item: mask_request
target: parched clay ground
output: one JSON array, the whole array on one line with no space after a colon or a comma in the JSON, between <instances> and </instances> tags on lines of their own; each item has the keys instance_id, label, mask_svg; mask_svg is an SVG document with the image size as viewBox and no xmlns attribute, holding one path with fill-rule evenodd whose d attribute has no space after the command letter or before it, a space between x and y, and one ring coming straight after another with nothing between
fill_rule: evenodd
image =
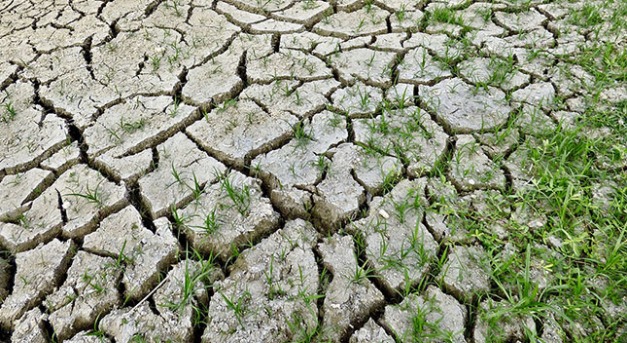
<instances>
[{"instance_id":1,"label":"parched clay ground","mask_svg":"<svg viewBox=\"0 0 627 343\"><path fill-rule=\"evenodd\" d=\"M589 329L544 312L541 317L513 311L495 326L489 314L507 308L504 286L495 282L493 258L526 254L512 237L514 228L540 229L548 220L541 212L508 204L508 197L534 184L525 151L543 143L538 136L560 125L573 125L585 109L586 85L592 77L584 70L565 63L561 56L575 55L588 39L604 39L625 49L624 31L593 38L567 18L585 2L513 1L443 1L127 0L30 1L0 0L0 339L16 342L136 342L145 341L200 342L460 342L523 341L534 335L546 342L565 342ZM538 240L531 261L531 281L541 289L555 276L542 265L560 251L561 237ZM474 213L510 250L494 251L452 213ZM620 302L597 316L601 326L626 308ZM626 98L624 84L601 96L618 101ZM481 217L496 207L503 218ZM613 197L607 190L601 200Z\"/></svg>"}]
</instances>

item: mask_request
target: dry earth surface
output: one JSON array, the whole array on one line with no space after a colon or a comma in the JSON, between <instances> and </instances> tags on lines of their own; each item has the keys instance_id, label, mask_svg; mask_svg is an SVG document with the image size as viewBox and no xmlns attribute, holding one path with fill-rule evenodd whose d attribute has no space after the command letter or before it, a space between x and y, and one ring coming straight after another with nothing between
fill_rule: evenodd
<instances>
[{"instance_id":1,"label":"dry earth surface","mask_svg":"<svg viewBox=\"0 0 627 343\"><path fill-rule=\"evenodd\" d=\"M492 1L266 0L0 0L0 341L25 342L573 342L627 342L627 234L627 64L626 3L622 1L496 0Z\"/></svg>"}]
</instances>

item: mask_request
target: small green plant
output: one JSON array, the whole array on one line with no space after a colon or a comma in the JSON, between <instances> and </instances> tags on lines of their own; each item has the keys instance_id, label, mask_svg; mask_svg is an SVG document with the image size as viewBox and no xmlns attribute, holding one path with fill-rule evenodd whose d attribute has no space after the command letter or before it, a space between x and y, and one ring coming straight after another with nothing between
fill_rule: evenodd
<instances>
[{"instance_id":1,"label":"small green plant","mask_svg":"<svg viewBox=\"0 0 627 343\"><path fill-rule=\"evenodd\" d=\"M104 342L108 340L104 331L98 329L99 318L97 318L94 322L93 329L89 331L85 336L96 337L98 338L100 342Z\"/></svg>"},{"instance_id":2,"label":"small green plant","mask_svg":"<svg viewBox=\"0 0 627 343\"><path fill-rule=\"evenodd\" d=\"M217 107L217 111L219 112L223 112L227 110L232 107L236 107L238 103L238 99L237 98L233 98L225 101L219 106Z\"/></svg>"},{"instance_id":3,"label":"small green plant","mask_svg":"<svg viewBox=\"0 0 627 343\"><path fill-rule=\"evenodd\" d=\"M430 19L434 22L439 23L454 24L458 25L463 26L463 21L461 17L457 14L455 10L447 7L436 7L430 14Z\"/></svg>"},{"instance_id":4,"label":"small green plant","mask_svg":"<svg viewBox=\"0 0 627 343\"><path fill-rule=\"evenodd\" d=\"M323 173L327 171L329 167L329 161L325 156L321 155L319 155L314 165L317 168L320 173Z\"/></svg>"},{"instance_id":5,"label":"small green plant","mask_svg":"<svg viewBox=\"0 0 627 343\"><path fill-rule=\"evenodd\" d=\"M191 249L195 260L200 261L192 265L189 252L187 254L185 261L184 277L182 281L180 296L177 302L170 302L159 305L174 311L181 311L186 307L191 306L195 313L195 318L198 319L202 317L201 313L202 309L193 296L199 287L210 287L209 283L211 275L213 275L215 267L214 262L215 258L214 255L210 255L208 259L204 259L198 251Z\"/></svg>"},{"instance_id":6,"label":"small green plant","mask_svg":"<svg viewBox=\"0 0 627 343\"><path fill-rule=\"evenodd\" d=\"M316 338L320 335L321 331L321 324L318 322L316 314L312 317L316 319L316 325L313 327L304 324L308 322L305 318L301 312L297 312L292 314L292 316L287 324L290 331L293 335L292 342L297 343L312 343L317 341Z\"/></svg>"},{"instance_id":7,"label":"small green plant","mask_svg":"<svg viewBox=\"0 0 627 343\"><path fill-rule=\"evenodd\" d=\"M80 198L84 199L100 208L104 207L107 197L105 192L99 188L104 181L104 179L99 181L95 187L92 190L88 184L85 188L85 190L82 194L77 192L73 193L64 194L64 196L71 196Z\"/></svg>"},{"instance_id":8,"label":"small green plant","mask_svg":"<svg viewBox=\"0 0 627 343\"><path fill-rule=\"evenodd\" d=\"M313 135L311 131L311 129L307 130L304 123L300 122L298 122L293 126L294 136L297 142L297 146L301 147L307 145L309 141L313 140Z\"/></svg>"},{"instance_id":9,"label":"small green plant","mask_svg":"<svg viewBox=\"0 0 627 343\"><path fill-rule=\"evenodd\" d=\"M116 259L112 264L107 266L117 270L121 270L123 269L125 265L131 265L134 263L134 259L126 254L125 253L126 246L127 244L127 240L125 240L120 251L118 253Z\"/></svg>"},{"instance_id":10,"label":"small green plant","mask_svg":"<svg viewBox=\"0 0 627 343\"><path fill-rule=\"evenodd\" d=\"M181 100L176 96L174 96L173 104L172 105L169 111L169 116L173 118L177 116L181 102Z\"/></svg>"},{"instance_id":11,"label":"small green plant","mask_svg":"<svg viewBox=\"0 0 627 343\"><path fill-rule=\"evenodd\" d=\"M204 223L204 231L208 234L212 234L218 231L219 227L219 224L217 219L216 218L216 213L215 208L214 210L208 213L205 218Z\"/></svg>"},{"instance_id":12,"label":"small green plant","mask_svg":"<svg viewBox=\"0 0 627 343\"><path fill-rule=\"evenodd\" d=\"M190 187L192 192L193 198L196 200L198 200L203 193L204 192L204 188L203 187L200 183L195 173L193 173L193 185L194 186Z\"/></svg>"},{"instance_id":13,"label":"small green plant","mask_svg":"<svg viewBox=\"0 0 627 343\"><path fill-rule=\"evenodd\" d=\"M189 220L189 218L185 216L179 214L178 209L172 205L171 210L171 214L173 222L174 225L178 228L184 228Z\"/></svg>"},{"instance_id":14,"label":"small green plant","mask_svg":"<svg viewBox=\"0 0 627 343\"><path fill-rule=\"evenodd\" d=\"M102 284L100 279L98 276L90 274L89 271L85 271L82 275L82 281L84 282L93 289L94 289L97 294L101 294L105 292L106 288Z\"/></svg>"},{"instance_id":15,"label":"small green plant","mask_svg":"<svg viewBox=\"0 0 627 343\"><path fill-rule=\"evenodd\" d=\"M569 20L572 24L577 25L588 28L605 22L596 4L585 3L581 9L576 11L572 11L570 15L570 20Z\"/></svg>"},{"instance_id":16,"label":"small green plant","mask_svg":"<svg viewBox=\"0 0 627 343\"><path fill-rule=\"evenodd\" d=\"M395 14L396 17L399 22L403 22L405 18L406 14L406 5L404 4L402 4L399 10L396 11Z\"/></svg>"},{"instance_id":17,"label":"small green plant","mask_svg":"<svg viewBox=\"0 0 627 343\"><path fill-rule=\"evenodd\" d=\"M362 284L368 280L368 278L372 277L373 275L374 270L372 269L364 263L364 265L362 266L356 265L355 270L351 278L351 282L357 284Z\"/></svg>"},{"instance_id":18,"label":"small green plant","mask_svg":"<svg viewBox=\"0 0 627 343\"><path fill-rule=\"evenodd\" d=\"M228 309L232 311L241 327L243 324L243 318L246 312L247 308L247 304L251 298L251 293L246 290L236 299L227 297L224 293L219 293L225 302Z\"/></svg>"},{"instance_id":19,"label":"small green plant","mask_svg":"<svg viewBox=\"0 0 627 343\"><path fill-rule=\"evenodd\" d=\"M315 0L303 0L302 3L302 8L305 10L309 10L314 9L319 7L319 6Z\"/></svg>"},{"instance_id":20,"label":"small green plant","mask_svg":"<svg viewBox=\"0 0 627 343\"><path fill-rule=\"evenodd\" d=\"M128 121L124 120L121 116L119 125L120 129L127 133L133 133L140 130L145 127L146 123L146 121L143 117L135 121Z\"/></svg>"},{"instance_id":21,"label":"small green plant","mask_svg":"<svg viewBox=\"0 0 627 343\"><path fill-rule=\"evenodd\" d=\"M1 118L0 116L1 121L7 123L14 120L17 115L17 111L16 110L11 102L6 102L8 103L3 104L3 112Z\"/></svg>"},{"instance_id":22,"label":"small green plant","mask_svg":"<svg viewBox=\"0 0 627 343\"><path fill-rule=\"evenodd\" d=\"M175 181L175 183L177 183L180 185L185 185L185 183L182 178L180 174L176 168L174 162L172 162L171 167L171 174ZM169 187L173 184L171 184L166 187Z\"/></svg>"},{"instance_id":23,"label":"small green plant","mask_svg":"<svg viewBox=\"0 0 627 343\"><path fill-rule=\"evenodd\" d=\"M154 55L156 56L150 56L150 64L152 68L152 72L156 72L160 68L162 59L163 59L163 56Z\"/></svg>"},{"instance_id":24,"label":"small green plant","mask_svg":"<svg viewBox=\"0 0 627 343\"><path fill-rule=\"evenodd\" d=\"M339 128L345 121L345 119L343 115L335 113L332 113L332 115L328 120L329 125L334 128Z\"/></svg>"},{"instance_id":25,"label":"small green plant","mask_svg":"<svg viewBox=\"0 0 627 343\"><path fill-rule=\"evenodd\" d=\"M394 171L390 171L384 175L382 182L381 187L382 192L385 194L391 191L394 187L400 180L401 176L397 173Z\"/></svg>"},{"instance_id":26,"label":"small green plant","mask_svg":"<svg viewBox=\"0 0 627 343\"><path fill-rule=\"evenodd\" d=\"M134 334L131 338L129 342L134 343L143 343L148 342L145 336L146 335L140 334Z\"/></svg>"},{"instance_id":27,"label":"small green plant","mask_svg":"<svg viewBox=\"0 0 627 343\"><path fill-rule=\"evenodd\" d=\"M173 54L167 56L167 58L170 68L174 68L180 61L180 60L183 56L183 52L181 47L180 47L176 41L169 44L169 47L173 50Z\"/></svg>"},{"instance_id":28,"label":"small green plant","mask_svg":"<svg viewBox=\"0 0 627 343\"><path fill-rule=\"evenodd\" d=\"M226 193L227 197L230 199L237 210L242 216L248 215L250 207L251 201L251 196L250 189L249 185L244 185L240 187L235 186L231 181L228 176L223 176L220 181L222 190Z\"/></svg>"}]
</instances>

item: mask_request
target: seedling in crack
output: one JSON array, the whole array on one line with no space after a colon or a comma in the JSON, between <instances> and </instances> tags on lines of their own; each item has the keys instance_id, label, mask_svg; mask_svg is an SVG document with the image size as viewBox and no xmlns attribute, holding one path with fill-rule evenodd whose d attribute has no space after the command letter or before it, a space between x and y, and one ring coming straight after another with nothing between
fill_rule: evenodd
<instances>
[{"instance_id":1,"label":"seedling in crack","mask_svg":"<svg viewBox=\"0 0 627 343\"><path fill-rule=\"evenodd\" d=\"M316 320L315 327L310 327L306 325L307 321L301 313L296 312L292 317L287 323L289 330L293 335L292 342L297 343L309 343L316 342L316 337L320 336L321 330L321 324L318 320L317 314L312 316Z\"/></svg>"},{"instance_id":2,"label":"seedling in crack","mask_svg":"<svg viewBox=\"0 0 627 343\"><path fill-rule=\"evenodd\" d=\"M223 102L217 109L218 112L223 112L232 107L238 106L237 105L238 101L236 98L232 98Z\"/></svg>"},{"instance_id":3,"label":"seedling in crack","mask_svg":"<svg viewBox=\"0 0 627 343\"><path fill-rule=\"evenodd\" d=\"M172 205L171 211L171 215L173 220L173 224L178 228L183 228L189 220L190 219L186 217L179 214L177 208L173 206Z\"/></svg>"},{"instance_id":4,"label":"seedling in crack","mask_svg":"<svg viewBox=\"0 0 627 343\"><path fill-rule=\"evenodd\" d=\"M181 101L177 96L174 96L174 100L171 108L169 112L169 116L173 118L177 116Z\"/></svg>"},{"instance_id":5,"label":"seedling in crack","mask_svg":"<svg viewBox=\"0 0 627 343\"><path fill-rule=\"evenodd\" d=\"M211 276L215 267L213 264L214 258L212 254L207 261L196 251L192 250L195 259L199 261L197 267L192 268L190 265L191 260L189 254L185 260L183 280L181 286L180 299L175 302L168 302L164 304L159 304L159 306L167 308L173 311L182 311L189 306L190 306L194 314L193 322L197 322L202 317L201 312L207 311L199 304L194 296L198 290L199 287L210 287L210 285L205 285L205 284Z\"/></svg>"},{"instance_id":6,"label":"seedling in crack","mask_svg":"<svg viewBox=\"0 0 627 343\"><path fill-rule=\"evenodd\" d=\"M343 124L345 121L344 116L336 113L333 113L331 117L328 120L329 125L334 128L339 128L341 124Z\"/></svg>"},{"instance_id":7,"label":"seedling in crack","mask_svg":"<svg viewBox=\"0 0 627 343\"><path fill-rule=\"evenodd\" d=\"M402 4L399 10L397 10L394 14L399 22L403 22L405 18L406 12L406 5L404 4Z\"/></svg>"},{"instance_id":8,"label":"seedling in crack","mask_svg":"<svg viewBox=\"0 0 627 343\"><path fill-rule=\"evenodd\" d=\"M314 164L317 169L318 169L320 173L323 173L328 170L329 167L329 163L328 159L324 156L323 155L319 155L318 158Z\"/></svg>"},{"instance_id":9,"label":"seedling in crack","mask_svg":"<svg viewBox=\"0 0 627 343\"><path fill-rule=\"evenodd\" d=\"M103 341L106 339L106 335L105 332L99 329L98 330L99 317L97 317L97 318L94 322L93 329L89 331L86 335L86 336L97 337L101 340L99 341Z\"/></svg>"},{"instance_id":10,"label":"seedling in crack","mask_svg":"<svg viewBox=\"0 0 627 343\"><path fill-rule=\"evenodd\" d=\"M360 88L358 86L357 91L359 96L360 102L360 108L363 110L367 109L370 102L370 94L366 93L367 92L362 92Z\"/></svg>"},{"instance_id":11,"label":"seedling in crack","mask_svg":"<svg viewBox=\"0 0 627 343\"><path fill-rule=\"evenodd\" d=\"M197 200L199 199L203 192L203 187L199 182L195 173L193 173L193 189L191 186L190 188L192 192L193 196L194 199Z\"/></svg>"},{"instance_id":12,"label":"seedling in crack","mask_svg":"<svg viewBox=\"0 0 627 343\"><path fill-rule=\"evenodd\" d=\"M296 140L299 147L306 145L309 141L313 140L313 135L310 128L309 133L305 128L305 124L301 122L298 123L293 126L294 136Z\"/></svg>"},{"instance_id":13,"label":"seedling in crack","mask_svg":"<svg viewBox=\"0 0 627 343\"><path fill-rule=\"evenodd\" d=\"M315 0L303 0L302 3L302 8L305 10L309 10L314 9L319 7Z\"/></svg>"},{"instance_id":14,"label":"seedling in crack","mask_svg":"<svg viewBox=\"0 0 627 343\"><path fill-rule=\"evenodd\" d=\"M363 284L368 281L367 280L368 278L372 276L373 271L374 270L370 269L365 262L363 266L356 265L354 273L351 279L351 283L359 284Z\"/></svg>"},{"instance_id":15,"label":"seedling in crack","mask_svg":"<svg viewBox=\"0 0 627 343\"><path fill-rule=\"evenodd\" d=\"M172 9L175 13L177 17L181 17L183 13L181 8L179 8L183 5L180 2L180 0L173 0L171 1L166 1L165 5L164 6L169 9Z\"/></svg>"},{"instance_id":16,"label":"seedling in crack","mask_svg":"<svg viewBox=\"0 0 627 343\"><path fill-rule=\"evenodd\" d=\"M400 179L400 175L393 171L390 171L384 175L384 177L382 181L381 188L383 193L387 193L391 191L398 182Z\"/></svg>"}]
</instances>

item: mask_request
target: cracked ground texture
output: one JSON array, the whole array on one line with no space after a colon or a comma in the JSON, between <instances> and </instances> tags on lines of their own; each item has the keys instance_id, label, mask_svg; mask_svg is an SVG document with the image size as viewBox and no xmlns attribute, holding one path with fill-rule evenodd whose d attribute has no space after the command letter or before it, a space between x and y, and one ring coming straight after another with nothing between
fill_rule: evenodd
<instances>
[{"instance_id":1,"label":"cracked ground texture","mask_svg":"<svg viewBox=\"0 0 627 343\"><path fill-rule=\"evenodd\" d=\"M471 0L440 1L318 0L0 0L0 341L23 342L599 342L627 342L627 34L625 1Z\"/></svg>"}]
</instances>

